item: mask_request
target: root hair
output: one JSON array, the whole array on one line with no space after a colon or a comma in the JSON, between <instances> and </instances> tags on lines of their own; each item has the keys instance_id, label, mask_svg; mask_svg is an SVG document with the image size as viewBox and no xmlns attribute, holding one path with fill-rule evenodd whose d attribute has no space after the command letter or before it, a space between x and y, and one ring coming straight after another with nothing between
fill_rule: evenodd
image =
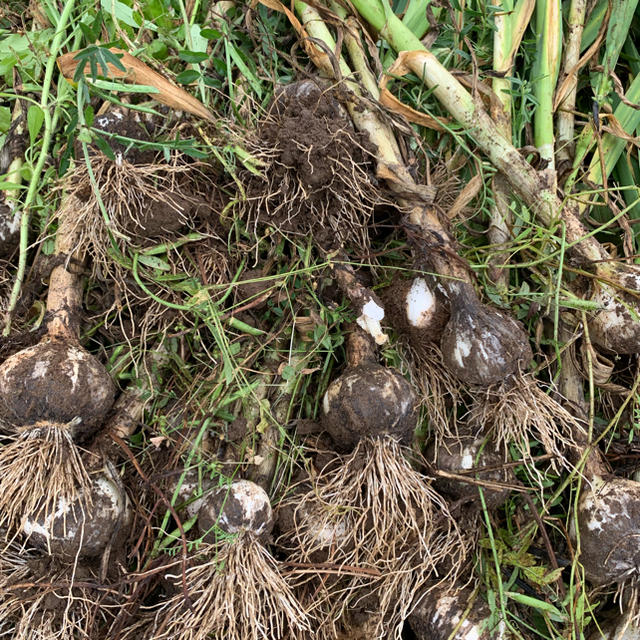
<instances>
[{"instance_id":1,"label":"root hair","mask_svg":"<svg viewBox=\"0 0 640 640\"><path fill-rule=\"evenodd\" d=\"M554 467L573 468L568 458L569 453L577 447L576 436L584 431L583 425L554 399L540 388L535 378L530 374L519 374L498 385L494 385L485 390L475 392L473 404L468 418L469 424L483 433L491 434L497 450L508 450L508 446L511 442L519 449L525 461L532 459L530 440L535 437L541 442L547 453L553 456L552 463Z\"/></svg>"},{"instance_id":2,"label":"root hair","mask_svg":"<svg viewBox=\"0 0 640 640\"><path fill-rule=\"evenodd\" d=\"M260 225L269 224L285 234L306 236L310 231L331 230L330 240L336 244L352 243L366 251L370 245L368 228L372 219L374 206L385 202L366 159L373 159L371 150L365 148L361 136L352 128L350 119L346 118L343 124L339 117L325 121L324 136L312 139L302 129L297 140L295 135L285 140L267 140L261 131L279 129L283 123L298 119L303 122L304 118L292 108L282 113L276 100L258 123L256 132L241 142L262 169L260 176L254 172L245 174L246 198L241 204L241 213L255 231ZM320 171L331 176L328 182L317 180L314 175ZM309 173L314 178L305 180L301 173ZM300 168L293 156L306 166ZM320 161L323 166L313 166Z\"/></svg>"},{"instance_id":3,"label":"root hair","mask_svg":"<svg viewBox=\"0 0 640 640\"><path fill-rule=\"evenodd\" d=\"M81 495L90 500L90 480L79 450L73 440L70 426L46 422L19 429L13 440L0 448L0 476L2 480L2 492L0 498L0 524L13 531L17 529L26 515L34 519L45 518L56 509L60 501L70 504Z\"/></svg>"},{"instance_id":4,"label":"root hair","mask_svg":"<svg viewBox=\"0 0 640 640\"><path fill-rule=\"evenodd\" d=\"M308 614L295 597L291 585L280 571L276 561L262 543L248 532L231 541L202 546L199 551L208 559L187 569L186 578L189 597L194 600L189 607L181 588L181 576L174 576L179 592L157 613L155 627L149 632L148 640L164 640L178 636L184 640L204 640L211 637L235 640L305 639L311 632Z\"/></svg>"},{"instance_id":5,"label":"root hair","mask_svg":"<svg viewBox=\"0 0 640 640\"><path fill-rule=\"evenodd\" d=\"M399 638L403 621L411 612L413 594L431 580L434 588L442 584L452 584L465 561L469 547L443 499L431 487L427 478L411 467L400 444L393 438L364 439L349 456L334 461L321 472L308 493L292 498L295 509L295 530L284 534L282 542L290 551L292 560L301 563L313 562L312 556L320 552L325 554L330 565L345 568L344 577L332 583L323 585L324 592L315 597L322 603L327 630L334 628L341 614L364 598L372 596L377 599L375 632L377 638L387 638L389 629L394 629L394 637Z\"/></svg>"}]
</instances>

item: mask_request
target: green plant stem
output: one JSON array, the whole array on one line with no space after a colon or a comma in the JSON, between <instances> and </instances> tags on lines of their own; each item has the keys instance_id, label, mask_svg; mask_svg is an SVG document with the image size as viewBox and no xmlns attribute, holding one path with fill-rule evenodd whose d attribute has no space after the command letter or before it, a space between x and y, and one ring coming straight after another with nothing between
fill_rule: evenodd
<instances>
[{"instance_id":1,"label":"green plant stem","mask_svg":"<svg viewBox=\"0 0 640 640\"><path fill-rule=\"evenodd\" d=\"M561 215L565 219L567 243L576 243L575 249L583 259L591 261L609 260L609 255L593 237L585 238L586 232L573 209L563 204L557 197L553 183L549 183L548 177L542 176L526 161L512 144L506 140L480 103L475 101L457 80L408 30L394 14L385 11L382 1L353 0L352 4L371 25L380 32L380 36L389 37L389 43L401 50L420 52L419 56L409 56L404 60L408 67L431 89L432 93L475 140L497 169L501 171L526 204L535 211L542 224L548 228L553 227Z\"/></svg>"},{"instance_id":2,"label":"green plant stem","mask_svg":"<svg viewBox=\"0 0 640 640\"><path fill-rule=\"evenodd\" d=\"M532 70L533 75L532 82L537 100L537 105L534 118L534 140L542 159L547 162L546 172L551 180L555 180L554 140L553 121L553 98L558 74L561 45L561 19L560 4L558 0L538 0L536 7L536 23L535 27L538 45L535 63Z\"/></svg>"},{"instance_id":3,"label":"green plant stem","mask_svg":"<svg viewBox=\"0 0 640 640\"><path fill-rule=\"evenodd\" d=\"M574 113L577 91L577 66L580 55L580 49L586 16L587 0L572 0L568 18L568 28L564 52L563 69L563 78L568 79L569 85L565 96L559 106L557 116L557 129L556 154L558 162L568 162L572 156L575 120Z\"/></svg>"},{"instance_id":4,"label":"green plant stem","mask_svg":"<svg viewBox=\"0 0 640 640\"><path fill-rule=\"evenodd\" d=\"M492 88L497 100L491 111L491 115L502 135L509 141L512 137L512 125L511 114L512 110L511 79L515 54L520 44L522 36L531 17L535 4L534 0L520 0L514 8L509 0L504 3L500 0L491 0L493 5L497 10L495 14L495 28L493 42L493 66L496 73L492 80ZM512 213L509 206L511 195L503 176L497 175L492 178L494 201L490 210L490 222L488 233L490 243L497 248L506 247L511 237ZM499 252L490 260L490 277L501 294L508 290L509 273L504 267L506 260L505 255Z\"/></svg>"},{"instance_id":5,"label":"green plant stem","mask_svg":"<svg viewBox=\"0 0 640 640\"><path fill-rule=\"evenodd\" d=\"M56 62L70 17L75 5L75 0L67 0L62 11L51 46L45 71L40 102L40 106L44 115L44 129L41 147L37 162L33 171L21 213L19 262L8 306L5 315L5 325L3 331L4 336L9 335L11 328L11 319L18 302L26 270L30 212L40 185L40 179L49 151L59 116L59 106L61 94L67 90L65 81L58 88L58 102L53 109L53 115L50 111L49 99Z\"/></svg>"}]
</instances>

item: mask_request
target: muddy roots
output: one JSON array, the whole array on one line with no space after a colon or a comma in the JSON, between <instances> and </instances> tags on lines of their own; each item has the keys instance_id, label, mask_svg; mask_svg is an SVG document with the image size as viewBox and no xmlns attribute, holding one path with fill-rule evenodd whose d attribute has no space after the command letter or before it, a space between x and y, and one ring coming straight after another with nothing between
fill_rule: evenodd
<instances>
[{"instance_id":1,"label":"muddy roots","mask_svg":"<svg viewBox=\"0 0 640 640\"><path fill-rule=\"evenodd\" d=\"M519 374L489 388L475 391L474 403L469 416L469 423L475 429L492 437L497 450L508 450L507 444L513 443L521 452L525 461L532 459L530 441L534 438L541 442L547 453L552 456L552 464L556 467L572 468L568 458L576 446L576 436L584 431L581 423L549 395L539 388L534 376L527 374Z\"/></svg>"},{"instance_id":2,"label":"muddy roots","mask_svg":"<svg viewBox=\"0 0 640 640\"><path fill-rule=\"evenodd\" d=\"M181 575L174 576L178 593L157 613L155 627L147 632L146 640L161 640L179 637L183 640L242 640L303 639L309 637L311 632L308 615L294 596L291 585L280 572L277 563L266 548L251 534L241 534L238 538L219 545L206 545L199 548L207 560L186 570L186 581L190 604L185 601Z\"/></svg>"},{"instance_id":3,"label":"muddy roots","mask_svg":"<svg viewBox=\"0 0 640 640\"><path fill-rule=\"evenodd\" d=\"M30 427L19 429L17 435L0 449L0 524L14 531L27 516L44 519L57 508L60 501L69 504L81 495L90 496L90 480L79 451L73 440L70 426L51 423L39 423Z\"/></svg>"},{"instance_id":4,"label":"muddy roots","mask_svg":"<svg viewBox=\"0 0 640 640\"><path fill-rule=\"evenodd\" d=\"M45 569L46 559L35 557L28 557L22 549L23 564L5 577L0 602L0 618L10 633L12 640L76 640L80 638L95 638L104 637L102 632L119 609L111 590L103 586L94 574L84 567L72 566Z\"/></svg>"},{"instance_id":5,"label":"muddy roots","mask_svg":"<svg viewBox=\"0 0 640 640\"><path fill-rule=\"evenodd\" d=\"M412 380L418 389L417 398L420 406L424 408L430 426L436 439L436 443L440 443L444 438L456 437L458 433L457 408L462 392L461 384L444 365L439 346L433 343L424 343L412 344L407 340L403 340L401 346L411 364Z\"/></svg>"},{"instance_id":6,"label":"muddy roots","mask_svg":"<svg viewBox=\"0 0 640 640\"><path fill-rule=\"evenodd\" d=\"M326 248L346 242L365 249L369 246L368 229L375 204L381 201L374 175L374 163L367 139L355 130L348 115L338 102L332 88L323 88L311 80L304 80L280 89L252 135L243 144L262 167L262 175L249 174L245 176L247 199L243 206L251 227L269 225L291 235L314 235L314 240Z\"/></svg>"},{"instance_id":7,"label":"muddy roots","mask_svg":"<svg viewBox=\"0 0 640 640\"><path fill-rule=\"evenodd\" d=\"M290 551L292 561L299 563L315 562L323 555L328 565L342 569L344 577L327 586L323 604L325 619L335 622L345 609L355 607L364 598L374 597L377 602L375 610L375 637L387 639L389 629L395 629L394 636L399 638L403 621L410 611L413 593L424 586L429 579L437 576L436 584L451 582L463 564L467 551L465 540L445 501L432 489L427 478L413 469L404 456L405 450L392 438L363 440L351 454L327 466L319 475L308 494L294 497L294 530L284 534L282 542Z\"/></svg>"},{"instance_id":8,"label":"muddy roots","mask_svg":"<svg viewBox=\"0 0 640 640\"><path fill-rule=\"evenodd\" d=\"M133 164L124 157L114 162L100 153L91 157L91 170L100 195L90 186L92 182L86 164L82 162L76 163L66 186L68 192L76 197L81 206L74 213L74 221L81 231L80 241L92 259L94 273L103 277L118 275L110 272L118 250L127 256L127 246L144 247L156 240L174 234L194 219L200 207L204 207L206 194L205 185L211 186L211 179L200 166L186 163L177 153L169 161L145 164Z\"/></svg>"}]
</instances>

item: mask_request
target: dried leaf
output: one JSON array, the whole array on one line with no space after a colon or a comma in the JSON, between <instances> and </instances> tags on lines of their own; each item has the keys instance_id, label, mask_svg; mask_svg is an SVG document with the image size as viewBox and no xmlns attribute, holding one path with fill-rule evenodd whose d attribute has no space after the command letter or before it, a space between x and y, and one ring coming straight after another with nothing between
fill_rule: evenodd
<instances>
[{"instance_id":1,"label":"dried leaf","mask_svg":"<svg viewBox=\"0 0 640 640\"><path fill-rule=\"evenodd\" d=\"M477 173L465 186L458 195L452 206L447 213L448 219L453 219L459 215L460 213L478 193L482 185L482 177Z\"/></svg>"},{"instance_id":2,"label":"dried leaf","mask_svg":"<svg viewBox=\"0 0 640 640\"><path fill-rule=\"evenodd\" d=\"M151 86L157 89L158 93L152 94L153 99L174 109L186 111L206 120L214 121L215 117L200 101L127 52L116 48L110 48L111 52L122 56L119 61L125 68L125 72L108 63L109 78L118 78L130 83ZM67 80L72 81L79 62L76 58L78 51L74 51L63 55L58 58L57 63L61 73Z\"/></svg>"},{"instance_id":3,"label":"dried leaf","mask_svg":"<svg viewBox=\"0 0 640 640\"><path fill-rule=\"evenodd\" d=\"M379 101L388 109L404 117L411 122L418 124L437 131L445 131L445 129L438 120L429 115L416 110L409 106L403 103L395 96L391 92L387 87L389 82L392 78L391 74L398 76L406 75L410 70L402 64L398 65L394 64L389 71L390 75L383 75L379 83L380 95ZM448 122L444 118L442 122Z\"/></svg>"}]
</instances>

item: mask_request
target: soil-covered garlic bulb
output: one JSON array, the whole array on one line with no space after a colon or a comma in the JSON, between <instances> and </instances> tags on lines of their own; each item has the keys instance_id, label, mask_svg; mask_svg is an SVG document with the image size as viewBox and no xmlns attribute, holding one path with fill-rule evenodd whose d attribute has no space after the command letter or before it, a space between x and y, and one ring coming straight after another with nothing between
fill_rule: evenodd
<instances>
[{"instance_id":1,"label":"soil-covered garlic bulb","mask_svg":"<svg viewBox=\"0 0 640 640\"><path fill-rule=\"evenodd\" d=\"M505 458L493 448L493 444L487 442L485 438L469 434L456 437L445 437L436 445L434 441L428 448L426 454L428 460L432 460L437 470L444 473L434 481L437 488L456 499L478 499L478 485L447 476L447 474L461 475L478 481L483 490L486 503L489 509L500 507L506 501L510 493L507 488L502 489L490 486L492 482L505 484L516 479L512 470L502 468ZM480 471L475 473L469 473L476 469ZM486 472L481 470L487 468Z\"/></svg>"},{"instance_id":2,"label":"soil-covered garlic bulb","mask_svg":"<svg viewBox=\"0 0 640 640\"><path fill-rule=\"evenodd\" d=\"M369 246L368 228L374 205L380 198L368 136L356 131L347 113L338 100L340 93L323 80L304 79L276 89L274 98L257 127L243 142L243 147L262 163L263 171L261 177L252 172L240 173L240 179L245 181L247 194L246 213L249 219L249 226L268 225L289 233L306 236L312 233L315 244L331 249L348 240L361 246Z\"/></svg>"},{"instance_id":3,"label":"soil-covered garlic bulb","mask_svg":"<svg viewBox=\"0 0 640 640\"><path fill-rule=\"evenodd\" d=\"M640 626L631 619L632 616L624 615L607 621L603 623L599 622L599 628L595 628L588 637L588 640L637 640L640 636Z\"/></svg>"},{"instance_id":4,"label":"soil-covered garlic bulb","mask_svg":"<svg viewBox=\"0 0 640 640\"><path fill-rule=\"evenodd\" d=\"M257 537L268 535L271 531L273 526L273 513L268 495L259 485L247 480L236 480L228 487L224 487L210 494L204 499L199 511L198 519L200 531L204 533L212 532L216 526L228 534L249 533Z\"/></svg>"},{"instance_id":5,"label":"soil-covered garlic bulb","mask_svg":"<svg viewBox=\"0 0 640 640\"><path fill-rule=\"evenodd\" d=\"M420 602L407 621L417 640L516 640L502 621L496 624L489 607L486 603L477 597L469 607L472 590L467 588L449 593L441 590L436 590L427 594Z\"/></svg>"},{"instance_id":6,"label":"soil-covered garlic bulb","mask_svg":"<svg viewBox=\"0 0 640 640\"><path fill-rule=\"evenodd\" d=\"M500 382L510 375L527 368L533 355L526 335L519 323L507 316L479 302L472 286L466 283L449 283L448 290L451 300L451 317L444 330L441 341L441 350L445 364L463 383L486 386Z\"/></svg>"},{"instance_id":7,"label":"soil-covered garlic bulb","mask_svg":"<svg viewBox=\"0 0 640 640\"><path fill-rule=\"evenodd\" d=\"M410 384L398 371L381 365L375 362L370 339L359 331L349 337L348 369L330 384L323 399L323 425L334 441L337 451L350 451L364 438L388 435L405 444L410 442L416 425L415 410L415 396Z\"/></svg>"},{"instance_id":8,"label":"soil-covered garlic bulb","mask_svg":"<svg viewBox=\"0 0 640 640\"><path fill-rule=\"evenodd\" d=\"M43 421L66 423L80 417L76 432L78 436L86 434L101 423L113 404L115 395L115 386L103 365L93 356L73 342L59 339L50 339L23 350L9 357L0 367L0 417L10 423L24 426Z\"/></svg>"},{"instance_id":9,"label":"soil-covered garlic bulb","mask_svg":"<svg viewBox=\"0 0 640 640\"><path fill-rule=\"evenodd\" d=\"M583 483L578 508L577 518L581 552L579 560L584 567L586 578L595 585L606 585L624 581L629 578L637 578L640 574L640 496L640 483L623 478L600 475L595 475ZM576 540L575 525L572 521L572 537Z\"/></svg>"},{"instance_id":10,"label":"soil-covered garlic bulb","mask_svg":"<svg viewBox=\"0 0 640 640\"><path fill-rule=\"evenodd\" d=\"M176 506L183 505L188 518L194 517L200 510L204 503L209 491L213 486L213 482L206 477L199 480L197 469L189 469L183 477L173 478L169 483L169 495L173 495L177 491L177 499Z\"/></svg>"},{"instance_id":11,"label":"soil-covered garlic bulb","mask_svg":"<svg viewBox=\"0 0 640 640\"><path fill-rule=\"evenodd\" d=\"M262 488L248 480L236 480L228 487L224 487L206 496L198 513L198 525L205 542L198 549L198 556L193 558L183 577L179 572L175 577L176 595L158 611L158 618L146 640L169 640L178 637L194 640L208 640L213 637L228 640L263 640L273 638L296 640L310 637L309 613L305 611L295 597L292 585L263 543L273 527L273 515L268 496ZM185 586L194 601L186 607L183 590ZM214 527L219 528L232 536L213 536Z\"/></svg>"},{"instance_id":12,"label":"soil-covered garlic bulb","mask_svg":"<svg viewBox=\"0 0 640 640\"><path fill-rule=\"evenodd\" d=\"M88 558L101 556L107 547L122 540L128 534L127 525L131 516L130 506L125 492L112 473L102 472L93 478L90 487L90 496L79 495L77 499L68 504L64 499L58 500L55 510L44 513L35 518L26 515L22 527L23 533L28 537L29 543L46 551L60 558L71 559L77 557Z\"/></svg>"},{"instance_id":13,"label":"soil-covered garlic bulb","mask_svg":"<svg viewBox=\"0 0 640 640\"><path fill-rule=\"evenodd\" d=\"M639 309L640 283L640 268L628 265L624 267L614 267L614 272L610 277L627 289L631 290L635 295L607 284L603 283L598 284L592 301L598 304L600 308L589 323L589 332L590 338L593 343L619 354L631 354L640 353L640 313Z\"/></svg>"},{"instance_id":14,"label":"soil-covered garlic bulb","mask_svg":"<svg viewBox=\"0 0 640 640\"><path fill-rule=\"evenodd\" d=\"M384 294L385 305L389 319L397 330L408 337L413 342L438 342L449 319L449 311L447 298L443 288L435 282L433 278L426 276L416 276L407 280L396 280Z\"/></svg>"},{"instance_id":15,"label":"soil-covered garlic bulb","mask_svg":"<svg viewBox=\"0 0 640 640\"><path fill-rule=\"evenodd\" d=\"M0 193L0 258L4 258L10 255L16 249L19 239L20 217L20 212L17 207L11 206L7 203Z\"/></svg>"}]
</instances>

